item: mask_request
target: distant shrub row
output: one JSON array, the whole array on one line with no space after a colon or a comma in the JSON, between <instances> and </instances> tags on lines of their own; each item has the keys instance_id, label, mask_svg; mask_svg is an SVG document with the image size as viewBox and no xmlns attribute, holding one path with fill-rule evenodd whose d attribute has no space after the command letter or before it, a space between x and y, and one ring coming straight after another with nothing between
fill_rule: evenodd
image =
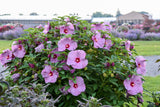
<instances>
[{"instance_id":1,"label":"distant shrub row","mask_svg":"<svg viewBox=\"0 0 160 107\"><path fill-rule=\"evenodd\" d=\"M22 31L26 28L24 27L29 28L27 27L19 24L17 25L6 25L0 26L0 39L10 40L18 38L23 34L26 32Z\"/></svg>"},{"instance_id":2,"label":"distant shrub row","mask_svg":"<svg viewBox=\"0 0 160 107\"><path fill-rule=\"evenodd\" d=\"M111 31L114 36L117 37L124 38L130 40L160 40L160 33L151 32L145 33L143 30L139 29L130 29L126 32L120 31L116 29L114 29Z\"/></svg>"}]
</instances>

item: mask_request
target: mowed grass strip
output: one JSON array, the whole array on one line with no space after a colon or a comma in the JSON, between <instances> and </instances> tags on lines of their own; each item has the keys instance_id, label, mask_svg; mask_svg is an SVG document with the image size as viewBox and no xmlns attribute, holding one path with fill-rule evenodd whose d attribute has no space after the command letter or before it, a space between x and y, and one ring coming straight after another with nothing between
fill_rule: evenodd
<instances>
[{"instance_id":1,"label":"mowed grass strip","mask_svg":"<svg viewBox=\"0 0 160 107\"><path fill-rule=\"evenodd\" d=\"M153 101L152 97L150 97L146 94L152 95L145 91L146 90L147 90L151 92L155 92L160 91L160 76L153 77L145 76L144 78L145 80L143 84L144 91L143 92L144 106L144 107L148 107L147 106L148 103L145 101Z\"/></svg>"},{"instance_id":2,"label":"mowed grass strip","mask_svg":"<svg viewBox=\"0 0 160 107\"><path fill-rule=\"evenodd\" d=\"M160 55L160 41L131 41L135 44L135 48L139 55L145 56Z\"/></svg>"},{"instance_id":3,"label":"mowed grass strip","mask_svg":"<svg viewBox=\"0 0 160 107\"><path fill-rule=\"evenodd\" d=\"M3 51L3 50L7 49L11 49L11 46L13 41L9 40L11 41L7 40L0 40L0 55Z\"/></svg>"}]
</instances>

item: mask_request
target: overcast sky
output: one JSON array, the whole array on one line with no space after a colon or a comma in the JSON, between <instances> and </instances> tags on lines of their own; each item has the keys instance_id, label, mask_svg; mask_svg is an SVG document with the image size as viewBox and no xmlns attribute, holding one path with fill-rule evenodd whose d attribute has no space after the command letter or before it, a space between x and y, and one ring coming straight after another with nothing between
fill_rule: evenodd
<instances>
[{"instance_id":1,"label":"overcast sky","mask_svg":"<svg viewBox=\"0 0 160 107\"><path fill-rule=\"evenodd\" d=\"M157 18L158 16L160 19L160 1L158 0L2 0L0 4L0 14L9 13L13 15L21 13L27 15L32 12L36 12L41 15L45 14L50 15L54 15L52 14L56 13L59 15L67 15L70 13L78 13L81 15L88 15L86 14L92 15L92 13L98 11L111 14L115 16L116 14L118 7L122 15L130 12L133 11L139 11L137 12L144 11L148 12L153 15L152 16Z\"/></svg>"}]
</instances>

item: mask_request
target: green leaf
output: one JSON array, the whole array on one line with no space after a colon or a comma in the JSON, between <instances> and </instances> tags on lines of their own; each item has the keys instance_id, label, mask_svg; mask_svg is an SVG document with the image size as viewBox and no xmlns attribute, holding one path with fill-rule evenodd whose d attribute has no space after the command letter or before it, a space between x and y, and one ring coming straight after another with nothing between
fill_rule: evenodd
<instances>
[{"instance_id":1,"label":"green leaf","mask_svg":"<svg viewBox=\"0 0 160 107\"><path fill-rule=\"evenodd\" d=\"M67 100L71 99L70 98L69 94L68 96L67 94Z\"/></svg>"},{"instance_id":2,"label":"green leaf","mask_svg":"<svg viewBox=\"0 0 160 107\"><path fill-rule=\"evenodd\" d=\"M57 59L61 61L62 60L65 58L62 56L58 56L58 58Z\"/></svg>"},{"instance_id":3,"label":"green leaf","mask_svg":"<svg viewBox=\"0 0 160 107\"><path fill-rule=\"evenodd\" d=\"M85 93L81 93L82 97L86 99L87 97Z\"/></svg>"},{"instance_id":4,"label":"green leaf","mask_svg":"<svg viewBox=\"0 0 160 107\"><path fill-rule=\"evenodd\" d=\"M60 71L61 74L65 74L65 71Z\"/></svg>"},{"instance_id":5,"label":"green leaf","mask_svg":"<svg viewBox=\"0 0 160 107\"><path fill-rule=\"evenodd\" d=\"M22 81L27 81L31 79L31 77L27 77Z\"/></svg>"},{"instance_id":6,"label":"green leaf","mask_svg":"<svg viewBox=\"0 0 160 107\"><path fill-rule=\"evenodd\" d=\"M156 62L154 63L160 62L160 59L156 60Z\"/></svg>"},{"instance_id":7,"label":"green leaf","mask_svg":"<svg viewBox=\"0 0 160 107\"><path fill-rule=\"evenodd\" d=\"M71 86L65 86L65 91L67 91L70 87Z\"/></svg>"}]
</instances>

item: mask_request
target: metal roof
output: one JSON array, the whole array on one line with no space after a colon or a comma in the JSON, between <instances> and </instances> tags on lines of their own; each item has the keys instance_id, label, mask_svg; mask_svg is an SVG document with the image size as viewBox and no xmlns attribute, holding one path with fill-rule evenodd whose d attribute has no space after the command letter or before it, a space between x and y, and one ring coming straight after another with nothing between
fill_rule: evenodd
<instances>
[{"instance_id":1,"label":"metal roof","mask_svg":"<svg viewBox=\"0 0 160 107\"><path fill-rule=\"evenodd\" d=\"M92 18L92 21L90 22L107 22L116 21L116 17L109 17L105 18L103 17L101 18Z\"/></svg>"},{"instance_id":2,"label":"metal roof","mask_svg":"<svg viewBox=\"0 0 160 107\"><path fill-rule=\"evenodd\" d=\"M53 18L57 18L57 16L0 16L0 20L52 20ZM84 18L84 16L80 18L83 20L91 20L91 16L85 16Z\"/></svg>"},{"instance_id":3,"label":"metal roof","mask_svg":"<svg viewBox=\"0 0 160 107\"><path fill-rule=\"evenodd\" d=\"M51 19L55 17L53 16L0 16L0 20L53 20Z\"/></svg>"}]
</instances>

